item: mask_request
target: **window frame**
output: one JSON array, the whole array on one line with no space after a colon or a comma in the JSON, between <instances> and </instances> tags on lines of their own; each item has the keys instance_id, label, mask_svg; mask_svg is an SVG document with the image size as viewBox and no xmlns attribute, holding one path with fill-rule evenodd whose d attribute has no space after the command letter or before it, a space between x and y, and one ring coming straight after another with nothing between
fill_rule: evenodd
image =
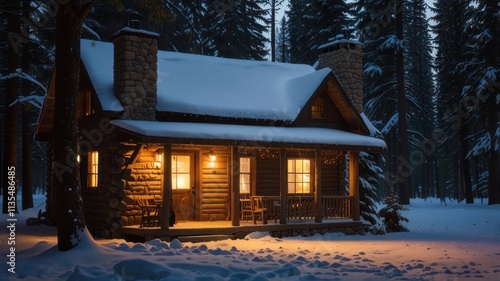
<instances>
[{"instance_id":1,"label":"window frame","mask_svg":"<svg viewBox=\"0 0 500 281\"><path fill-rule=\"evenodd\" d=\"M309 158L287 158L287 193L290 194L302 195L313 194L315 186L315 181L314 177L315 173L314 168L315 170L313 159ZM304 167L304 161L309 161L309 172L297 172L297 170L295 167L294 171L290 171L290 161L302 161L302 171ZM297 192L297 184L304 184L308 183L310 189L306 192ZM298 175L302 175L302 179L307 173L309 181L296 181L290 182L291 175L296 180ZM290 184L294 184L294 192L290 192ZM304 187L301 188L304 190Z\"/></svg>"},{"instance_id":2,"label":"window frame","mask_svg":"<svg viewBox=\"0 0 500 281\"><path fill-rule=\"evenodd\" d=\"M92 151L88 152L87 157L87 185L86 183L87 188L93 190L98 188L99 184L99 153L96 149Z\"/></svg>"},{"instance_id":3,"label":"window frame","mask_svg":"<svg viewBox=\"0 0 500 281\"><path fill-rule=\"evenodd\" d=\"M173 167L174 161L174 157L188 157L189 161L189 172L187 173L179 173L172 168L171 172L172 190L174 192L178 191L179 192L187 191L191 190L192 186L194 186L194 174L193 176L194 168L194 156L190 154L176 153L171 155L171 160L170 165L172 165ZM189 181L189 185L188 183L187 188L177 188L178 183L173 181L178 179L177 176L179 174L188 175ZM177 159L176 162L177 164Z\"/></svg>"},{"instance_id":4,"label":"window frame","mask_svg":"<svg viewBox=\"0 0 500 281\"><path fill-rule=\"evenodd\" d=\"M323 98L319 97L317 97L313 102L311 106L311 118L316 119L324 119L325 117L325 103Z\"/></svg>"},{"instance_id":5,"label":"window frame","mask_svg":"<svg viewBox=\"0 0 500 281\"><path fill-rule=\"evenodd\" d=\"M244 156L240 157L240 187L239 185L240 194L252 194L253 186L253 177L254 171L252 157L251 157ZM242 186L243 182L242 180L242 176L248 176L248 192L244 191L242 191ZM243 166L241 162L242 159L248 159L248 172L242 172L241 167Z\"/></svg>"}]
</instances>

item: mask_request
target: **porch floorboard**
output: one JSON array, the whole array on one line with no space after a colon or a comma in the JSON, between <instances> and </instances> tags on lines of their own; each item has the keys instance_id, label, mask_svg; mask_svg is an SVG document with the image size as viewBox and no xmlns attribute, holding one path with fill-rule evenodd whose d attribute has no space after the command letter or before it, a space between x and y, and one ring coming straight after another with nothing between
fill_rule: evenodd
<instances>
[{"instance_id":1,"label":"porch floorboard","mask_svg":"<svg viewBox=\"0 0 500 281\"><path fill-rule=\"evenodd\" d=\"M158 238L165 241L169 241L176 239L187 241L186 237L209 236L226 236L232 238L239 239L244 238L247 234L257 231L279 232L288 231L313 230L326 230L362 227L364 222L347 219L326 219L321 223L315 223L314 220L304 220L291 220L284 224L280 224L270 220L264 225L258 221L256 225L251 222L240 222L240 226L232 226L230 221L190 221L178 222L167 230L163 230L158 227L140 227L139 225L125 226L121 227L121 232L126 240L136 241L146 241Z\"/></svg>"}]
</instances>

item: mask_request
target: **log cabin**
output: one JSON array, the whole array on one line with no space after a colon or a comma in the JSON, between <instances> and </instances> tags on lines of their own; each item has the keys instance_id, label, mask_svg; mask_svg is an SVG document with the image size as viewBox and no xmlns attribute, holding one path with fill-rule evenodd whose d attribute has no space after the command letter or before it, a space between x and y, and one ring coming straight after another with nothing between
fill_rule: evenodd
<instances>
[{"instance_id":1,"label":"log cabin","mask_svg":"<svg viewBox=\"0 0 500 281\"><path fill-rule=\"evenodd\" d=\"M161 239L208 237L241 237L253 231L268 231L274 236L308 235L327 232L364 233L364 225L360 219L359 194L359 152L380 153L385 149L385 142L372 136L374 129L362 111L362 46L358 41L336 40L322 46L317 69L307 65L221 58L158 50L156 33L126 27L112 36L112 43L81 39L81 70L78 112L80 137L80 165L84 210L87 227L94 236L110 238L124 237L131 240ZM55 83L51 83L39 120L36 134L38 139L47 141L50 154Z\"/></svg>"}]
</instances>

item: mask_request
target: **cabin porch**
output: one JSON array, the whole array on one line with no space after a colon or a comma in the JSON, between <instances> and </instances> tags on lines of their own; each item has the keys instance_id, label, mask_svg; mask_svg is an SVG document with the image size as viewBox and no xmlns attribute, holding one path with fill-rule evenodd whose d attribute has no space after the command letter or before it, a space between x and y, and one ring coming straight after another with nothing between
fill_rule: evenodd
<instances>
[{"instance_id":1,"label":"cabin porch","mask_svg":"<svg viewBox=\"0 0 500 281\"><path fill-rule=\"evenodd\" d=\"M240 214L232 217L228 199L226 220L196 221L177 221L174 226L166 227L161 217L162 211L162 204L154 201L148 205L143 205L141 225L122 226L121 231L124 238L131 241L146 241L157 238L168 241L175 239L194 242L242 238L251 232L260 231L268 231L273 237L300 236L308 236L318 233L323 234L329 232L341 232L347 234L364 234L363 223L358 220L353 220L353 196L325 196L321 198L321 212L316 211L314 196L287 196L284 204L279 196L248 196L240 195ZM136 200L141 203L145 199L141 197ZM237 217L237 224L231 218ZM256 208L260 211L253 212Z\"/></svg>"}]
</instances>

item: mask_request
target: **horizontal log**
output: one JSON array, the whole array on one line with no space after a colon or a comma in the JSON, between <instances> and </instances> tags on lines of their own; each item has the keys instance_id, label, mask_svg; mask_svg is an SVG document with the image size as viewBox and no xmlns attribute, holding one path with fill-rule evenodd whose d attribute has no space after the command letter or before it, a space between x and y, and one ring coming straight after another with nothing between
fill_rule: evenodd
<instances>
[{"instance_id":1,"label":"horizontal log","mask_svg":"<svg viewBox=\"0 0 500 281\"><path fill-rule=\"evenodd\" d=\"M113 186L115 186L120 189L124 189L126 186L127 182L120 176L116 175L112 177L112 181L111 182Z\"/></svg>"},{"instance_id":2,"label":"horizontal log","mask_svg":"<svg viewBox=\"0 0 500 281\"><path fill-rule=\"evenodd\" d=\"M117 208L120 203L120 200L116 198L112 198L109 200L109 204L110 208Z\"/></svg>"}]
</instances>

